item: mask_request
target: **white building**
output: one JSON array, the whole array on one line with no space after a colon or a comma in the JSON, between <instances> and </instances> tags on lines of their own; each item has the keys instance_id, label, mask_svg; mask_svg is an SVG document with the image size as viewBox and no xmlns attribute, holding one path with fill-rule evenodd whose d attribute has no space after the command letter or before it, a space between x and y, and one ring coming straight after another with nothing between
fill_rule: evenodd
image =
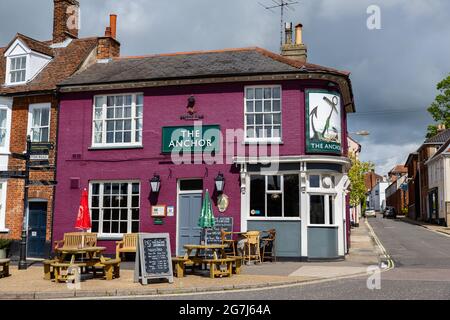
<instances>
[{"instance_id":1,"label":"white building","mask_svg":"<svg viewBox=\"0 0 450 320\"><path fill-rule=\"evenodd\" d=\"M381 212L386 206L386 196L385 192L387 187L388 187L389 183L384 181L380 181L382 182L379 182L374 186L370 192L369 197L369 208Z\"/></svg>"},{"instance_id":2,"label":"white building","mask_svg":"<svg viewBox=\"0 0 450 320\"><path fill-rule=\"evenodd\" d=\"M427 215L429 220L441 224L450 225L450 147L449 149L450 139L437 151L435 155L426 162L428 173L428 210Z\"/></svg>"}]
</instances>

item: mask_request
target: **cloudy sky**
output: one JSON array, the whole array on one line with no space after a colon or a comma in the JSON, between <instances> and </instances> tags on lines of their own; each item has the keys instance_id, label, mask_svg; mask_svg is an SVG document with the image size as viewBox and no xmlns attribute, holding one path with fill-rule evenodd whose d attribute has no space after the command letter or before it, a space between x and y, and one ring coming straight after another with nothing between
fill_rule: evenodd
<instances>
[{"instance_id":1,"label":"cloudy sky","mask_svg":"<svg viewBox=\"0 0 450 320\"><path fill-rule=\"evenodd\" d=\"M355 137L363 144L362 159L375 162L379 173L384 174L397 163L404 163L408 153L414 151L424 139L427 125L432 122L425 109L432 102L436 94L435 85L450 72L450 0L298 0L295 11L287 13L286 19L295 23L302 22L304 26L304 41L308 46L309 62L351 71L357 109L357 113L349 116L349 131L370 130L370 137ZM272 0L81 0L81 36L102 35L110 13L118 13L118 37L122 44L122 55L129 55L255 46L260 46L275 52L279 52L280 30L279 13L273 13L263 8L258 2L269 5L273 4ZM0 0L0 46L6 45L17 31L42 40L50 39L52 30L52 0ZM381 30L368 30L366 22L368 18L367 9L370 5L378 5L381 10Z\"/></svg>"}]
</instances>

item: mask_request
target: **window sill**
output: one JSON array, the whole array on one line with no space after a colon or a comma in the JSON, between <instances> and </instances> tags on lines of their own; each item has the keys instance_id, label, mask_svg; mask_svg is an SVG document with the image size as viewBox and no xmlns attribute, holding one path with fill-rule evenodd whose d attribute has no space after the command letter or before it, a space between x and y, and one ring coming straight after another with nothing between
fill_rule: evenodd
<instances>
[{"instance_id":1,"label":"window sill","mask_svg":"<svg viewBox=\"0 0 450 320\"><path fill-rule=\"evenodd\" d=\"M97 240L103 241L101 240L109 241L107 240L114 241L114 240L118 241L123 239L123 235L119 234L115 235L102 234L98 234L97 236Z\"/></svg>"},{"instance_id":2,"label":"window sill","mask_svg":"<svg viewBox=\"0 0 450 320\"><path fill-rule=\"evenodd\" d=\"M247 221L259 221L263 220L264 221L301 221L301 218L291 217L265 217L261 216L263 217L247 217Z\"/></svg>"},{"instance_id":3,"label":"window sill","mask_svg":"<svg viewBox=\"0 0 450 320\"><path fill-rule=\"evenodd\" d=\"M0 228L0 233L9 233L10 231L11 230L7 229Z\"/></svg>"},{"instance_id":4,"label":"window sill","mask_svg":"<svg viewBox=\"0 0 450 320\"><path fill-rule=\"evenodd\" d=\"M269 140L263 139L261 140L244 140L242 143L242 145L249 145L266 144L275 144L282 145L285 143L281 140Z\"/></svg>"},{"instance_id":5,"label":"window sill","mask_svg":"<svg viewBox=\"0 0 450 320\"><path fill-rule=\"evenodd\" d=\"M124 149L143 149L143 145L110 145L106 146L92 146L87 149L91 151L100 150L105 150Z\"/></svg>"},{"instance_id":6,"label":"window sill","mask_svg":"<svg viewBox=\"0 0 450 320\"><path fill-rule=\"evenodd\" d=\"M327 225L319 224L321 225L317 224L310 224L308 225L307 226L307 227L322 228L337 228L340 226L336 225Z\"/></svg>"}]
</instances>

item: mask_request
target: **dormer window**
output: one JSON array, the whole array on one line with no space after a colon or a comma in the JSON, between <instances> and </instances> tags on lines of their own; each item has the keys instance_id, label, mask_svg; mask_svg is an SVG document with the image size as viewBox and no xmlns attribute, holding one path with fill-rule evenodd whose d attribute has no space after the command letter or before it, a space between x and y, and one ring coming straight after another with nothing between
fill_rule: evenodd
<instances>
[{"instance_id":1,"label":"dormer window","mask_svg":"<svg viewBox=\"0 0 450 320\"><path fill-rule=\"evenodd\" d=\"M21 35L19 35L12 43L6 51L4 55L6 59L6 70L4 82L6 86L22 85L31 81L43 70L52 59L53 55L52 49L47 44Z\"/></svg>"},{"instance_id":2,"label":"dormer window","mask_svg":"<svg viewBox=\"0 0 450 320\"><path fill-rule=\"evenodd\" d=\"M22 56L18 57L10 58L10 83L13 84L24 82L26 81L26 56Z\"/></svg>"}]
</instances>

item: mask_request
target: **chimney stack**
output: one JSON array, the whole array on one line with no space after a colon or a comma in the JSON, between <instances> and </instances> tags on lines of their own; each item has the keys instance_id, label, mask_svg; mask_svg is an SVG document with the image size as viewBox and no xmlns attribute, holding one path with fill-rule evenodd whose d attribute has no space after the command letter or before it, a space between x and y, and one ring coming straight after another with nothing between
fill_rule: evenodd
<instances>
[{"instance_id":1,"label":"chimney stack","mask_svg":"<svg viewBox=\"0 0 450 320\"><path fill-rule=\"evenodd\" d=\"M110 18L110 25L105 29L105 33L104 37L100 37L99 39L97 51L97 59L100 60L112 59L112 58L120 56L120 43L116 40L117 34L117 15L111 13Z\"/></svg>"},{"instance_id":2,"label":"chimney stack","mask_svg":"<svg viewBox=\"0 0 450 320\"><path fill-rule=\"evenodd\" d=\"M438 124L437 128L437 132L439 133L445 131L446 129L446 128L445 124Z\"/></svg>"},{"instance_id":3,"label":"chimney stack","mask_svg":"<svg viewBox=\"0 0 450 320\"><path fill-rule=\"evenodd\" d=\"M286 23L285 30L285 43L281 49L281 54L287 58L294 59L303 62L307 62L307 48L305 44L303 44L302 32L303 24L297 24L295 28L295 43L292 43L292 23Z\"/></svg>"},{"instance_id":4,"label":"chimney stack","mask_svg":"<svg viewBox=\"0 0 450 320\"><path fill-rule=\"evenodd\" d=\"M64 42L68 38L78 38L79 28L79 8L80 6L78 0L54 0L54 6L53 29L53 43L59 43Z\"/></svg>"}]
</instances>

